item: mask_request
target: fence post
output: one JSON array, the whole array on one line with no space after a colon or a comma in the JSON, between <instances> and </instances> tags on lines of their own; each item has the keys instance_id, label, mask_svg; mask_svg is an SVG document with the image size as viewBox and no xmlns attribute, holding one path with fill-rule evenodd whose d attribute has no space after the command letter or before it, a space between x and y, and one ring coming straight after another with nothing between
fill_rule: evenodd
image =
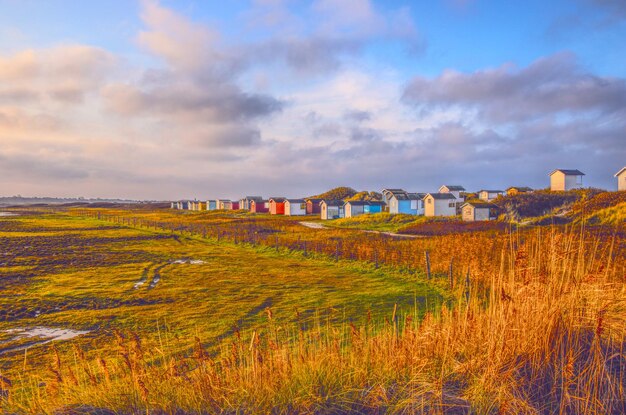
<instances>
[{"instance_id":1,"label":"fence post","mask_svg":"<svg viewBox=\"0 0 626 415\"><path fill-rule=\"evenodd\" d=\"M469 303L470 295L470 268L468 265L468 268L465 281L465 291L466 303Z\"/></svg>"},{"instance_id":2,"label":"fence post","mask_svg":"<svg viewBox=\"0 0 626 415\"><path fill-rule=\"evenodd\" d=\"M449 283L450 289L453 289L454 284L453 273L453 265L454 257L452 257L450 261L449 270Z\"/></svg>"},{"instance_id":3,"label":"fence post","mask_svg":"<svg viewBox=\"0 0 626 415\"><path fill-rule=\"evenodd\" d=\"M429 252L427 251L425 251L425 260L426 264L427 278L430 279L431 277L431 270Z\"/></svg>"}]
</instances>

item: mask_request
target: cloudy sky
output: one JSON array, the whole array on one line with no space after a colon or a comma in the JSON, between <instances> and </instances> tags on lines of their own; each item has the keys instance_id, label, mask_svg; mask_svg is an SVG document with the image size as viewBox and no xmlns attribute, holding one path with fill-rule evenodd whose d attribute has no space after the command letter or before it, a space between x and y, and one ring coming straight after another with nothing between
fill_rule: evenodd
<instances>
[{"instance_id":1,"label":"cloudy sky","mask_svg":"<svg viewBox=\"0 0 626 415\"><path fill-rule=\"evenodd\" d=\"M305 196L343 185L372 190L399 186L411 191L432 191L442 184L460 184L471 190L522 185L546 187L553 168L577 168L586 173L585 185L615 188L613 174L626 164L626 5L623 0L432 1L298 0L89 0L0 0L0 195L115 197L150 199L237 197L247 194Z\"/></svg>"}]
</instances>

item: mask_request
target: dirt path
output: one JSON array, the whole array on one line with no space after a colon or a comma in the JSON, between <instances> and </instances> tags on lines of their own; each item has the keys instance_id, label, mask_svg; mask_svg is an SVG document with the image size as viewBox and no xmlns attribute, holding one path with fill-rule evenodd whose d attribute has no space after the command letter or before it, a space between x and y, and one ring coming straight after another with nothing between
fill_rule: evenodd
<instances>
[{"instance_id":1,"label":"dirt path","mask_svg":"<svg viewBox=\"0 0 626 415\"><path fill-rule=\"evenodd\" d=\"M312 229L328 229L326 226L320 223L314 222L299 222L299 224Z\"/></svg>"}]
</instances>

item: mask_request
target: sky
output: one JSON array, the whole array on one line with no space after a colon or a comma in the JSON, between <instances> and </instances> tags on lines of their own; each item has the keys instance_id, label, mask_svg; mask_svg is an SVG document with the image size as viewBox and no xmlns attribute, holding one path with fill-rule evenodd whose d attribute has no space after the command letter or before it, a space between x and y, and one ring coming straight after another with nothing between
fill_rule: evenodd
<instances>
[{"instance_id":1,"label":"sky","mask_svg":"<svg viewBox=\"0 0 626 415\"><path fill-rule=\"evenodd\" d=\"M550 171L559 168L585 171L584 185L612 189L617 188L613 175L626 164L626 4L623 0L482 1L478 0L311 0L137 0L0 0L0 196L108 197L155 200L237 198L247 195L299 197L317 194L340 185L366 191L400 187L413 192L435 192L443 184L463 185L467 190L502 189L511 186L548 187Z\"/></svg>"}]
</instances>

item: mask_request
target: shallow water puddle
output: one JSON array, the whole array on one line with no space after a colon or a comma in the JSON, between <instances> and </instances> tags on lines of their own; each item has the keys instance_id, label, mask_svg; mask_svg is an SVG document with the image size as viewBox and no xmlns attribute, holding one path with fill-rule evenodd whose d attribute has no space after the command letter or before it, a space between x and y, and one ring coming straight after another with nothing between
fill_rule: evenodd
<instances>
[{"instance_id":1,"label":"shallow water puddle","mask_svg":"<svg viewBox=\"0 0 626 415\"><path fill-rule=\"evenodd\" d=\"M36 327L18 328L4 330L3 332L14 335L10 339L0 343L0 355L10 352L23 350L35 346L41 345L55 341L67 340L89 333L91 330L78 330L37 326ZM1 345L12 343L22 339L33 339L33 340L17 346L2 349Z\"/></svg>"},{"instance_id":2,"label":"shallow water puddle","mask_svg":"<svg viewBox=\"0 0 626 415\"><path fill-rule=\"evenodd\" d=\"M173 264L192 264L194 265L205 264L206 262L202 260L181 259L180 259L170 262Z\"/></svg>"}]
</instances>

